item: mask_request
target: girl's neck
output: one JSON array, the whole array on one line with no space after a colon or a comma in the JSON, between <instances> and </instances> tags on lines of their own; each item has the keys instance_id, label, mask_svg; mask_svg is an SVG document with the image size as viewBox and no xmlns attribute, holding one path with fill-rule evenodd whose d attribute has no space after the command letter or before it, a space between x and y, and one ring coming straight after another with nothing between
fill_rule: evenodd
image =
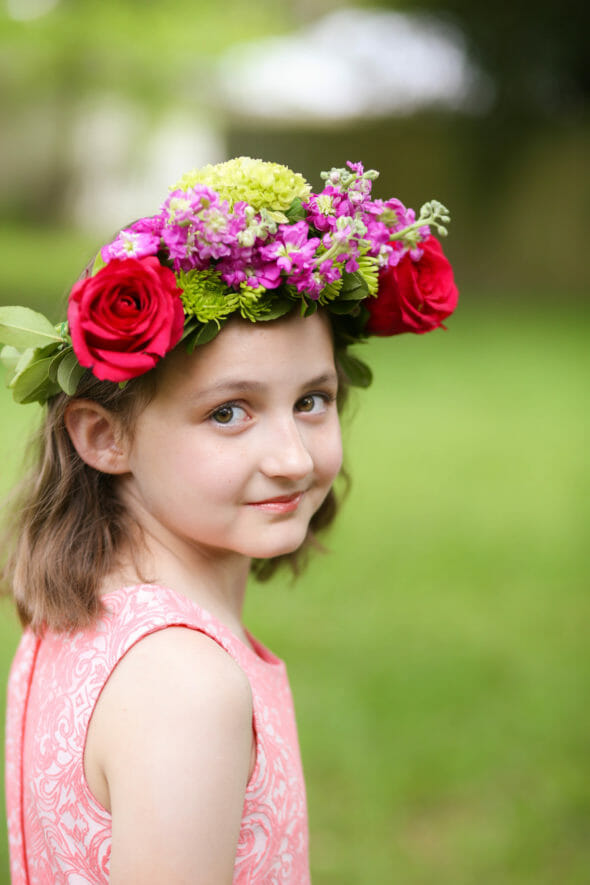
<instances>
[{"instance_id":1,"label":"girl's neck","mask_svg":"<svg viewBox=\"0 0 590 885\"><path fill-rule=\"evenodd\" d=\"M121 587L139 583L152 583L168 587L192 600L208 611L243 641L249 643L242 622L242 612L250 564L249 558L230 552L204 550L182 542L175 538L164 539L155 537L144 531L144 543L136 546L135 554L130 552L122 557L120 566L106 577L101 588L101 593L108 593Z\"/></svg>"}]
</instances>

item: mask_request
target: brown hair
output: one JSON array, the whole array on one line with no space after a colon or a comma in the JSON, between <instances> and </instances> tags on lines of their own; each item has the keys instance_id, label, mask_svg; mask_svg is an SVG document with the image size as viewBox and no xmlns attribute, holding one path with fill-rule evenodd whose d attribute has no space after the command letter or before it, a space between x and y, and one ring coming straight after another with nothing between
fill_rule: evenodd
<instances>
[{"instance_id":1,"label":"brown hair","mask_svg":"<svg viewBox=\"0 0 590 885\"><path fill-rule=\"evenodd\" d=\"M49 401L40 431L32 441L32 468L5 511L7 559L2 571L2 584L11 588L22 624L38 631L46 627L58 631L79 629L88 625L102 612L99 590L102 579L116 566L124 544L138 542L138 528L122 504L117 493L115 476L98 471L84 462L72 444L64 419L66 408L72 398L59 393ZM130 381L123 389L111 382L99 381L89 371L84 374L75 397L93 400L118 417L127 434L132 437L135 420L157 392L158 368ZM337 510L336 493L332 489L310 523L307 537L298 551L271 559L256 560L251 567L258 580L268 580L281 565L288 565L295 575L299 573L311 548L321 548L315 537L316 532L327 527L334 520ZM342 377L338 397L339 409L345 402L347 387Z\"/></svg>"}]
</instances>

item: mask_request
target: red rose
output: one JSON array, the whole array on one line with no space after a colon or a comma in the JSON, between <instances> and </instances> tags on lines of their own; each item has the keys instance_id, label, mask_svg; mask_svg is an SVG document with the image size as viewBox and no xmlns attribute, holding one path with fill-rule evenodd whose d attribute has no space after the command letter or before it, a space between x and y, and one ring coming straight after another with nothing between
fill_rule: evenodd
<instances>
[{"instance_id":1,"label":"red rose","mask_svg":"<svg viewBox=\"0 0 590 885\"><path fill-rule=\"evenodd\" d=\"M455 285L451 265L445 256L438 240L432 235L419 245L424 255L416 262L406 253L397 266L387 268L380 273L377 298L368 298L363 302L370 314L365 330L370 334L388 336L406 332L425 333L442 325L443 320L454 311L458 300L458 291Z\"/></svg>"},{"instance_id":2,"label":"red rose","mask_svg":"<svg viewBox=\"0 0 590 885\"><path fill-rule=\"evenodd\" d=\"M179 342L184 324L184 311L174 272L160 264L156 257L114 259L94 275L75 284L69 296L68 321L74 351L81 365L91 369L96 378L117 382L125 381L148 371Z\"/></svg>"}]
</instances>

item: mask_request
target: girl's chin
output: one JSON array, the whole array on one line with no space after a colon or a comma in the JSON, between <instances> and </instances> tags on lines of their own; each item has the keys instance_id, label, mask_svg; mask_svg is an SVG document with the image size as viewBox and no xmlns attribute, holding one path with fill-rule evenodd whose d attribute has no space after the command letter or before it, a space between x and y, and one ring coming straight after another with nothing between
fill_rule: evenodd
<instances>
[{"instance_id":1,"label":"girl's chin","mask_svg":"<svg viewBox=\"0 0 590 885\"><path fill-rule=\"evenodd\" d=\"M299 532L296 538L286 539L280 542L259 544L254 545L246 554L253 559L269 559L294 553L301 547L305 540L307 532L301 534Z\"/></svg>"}]
</instances>

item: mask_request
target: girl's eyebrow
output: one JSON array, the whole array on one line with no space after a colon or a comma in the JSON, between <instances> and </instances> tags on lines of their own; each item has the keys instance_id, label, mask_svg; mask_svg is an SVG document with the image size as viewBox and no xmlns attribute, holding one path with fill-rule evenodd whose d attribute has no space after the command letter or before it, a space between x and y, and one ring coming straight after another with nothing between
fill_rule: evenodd
<instances>
[{"instance_id":1,"label":"girl's eyebrow","mask_svg":"<svg viewBox=\"0 0 590 885\"><path fill-rule=\"evenodd\" d=\"M228 378L192 394L188 398L191 403L196 403L204 399L223 395L224 393L233 395L241 393L259 393L268 388L268 383L260 381L253 381L240 378L236 379ZM332 370L320 374L306 381L300 386L304 390L324 385L338 385L338 378L336 372Z\"/></svg>"}]
</instances>

